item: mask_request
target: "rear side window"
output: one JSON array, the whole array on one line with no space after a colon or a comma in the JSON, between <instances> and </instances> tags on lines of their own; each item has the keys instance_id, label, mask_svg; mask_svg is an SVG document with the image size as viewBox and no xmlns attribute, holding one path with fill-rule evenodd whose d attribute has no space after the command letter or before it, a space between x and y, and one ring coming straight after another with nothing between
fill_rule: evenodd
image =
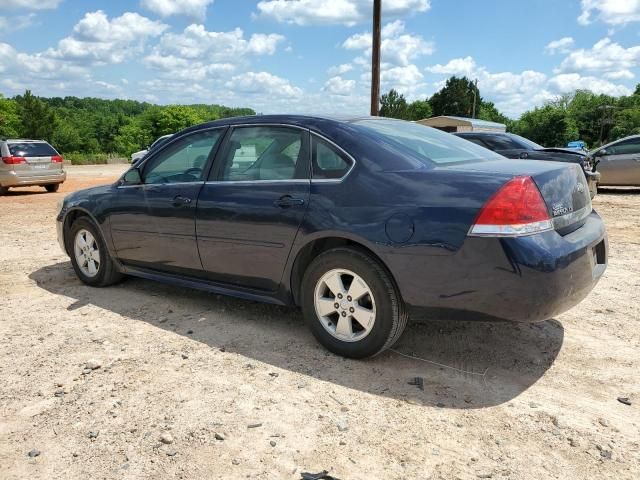
<instances>
[{"instance_id":1,"label":"rear side window","mask_svg":"<svg viewBox=\"0 0 640 480\"><path fill-rule=\"evenodd\" d=\"M636 138L632 139L626 140L606 148L608 155L615 155L636 154L640 153L640 138Z\"/></svg>"},{"instance_id":2,"label":"rear side window","mask_svg":"<svg viewBox=\"0 0 640 480\"><path fill-rule=\"evenodd\" d=\"M484 142L491 150L514 150L519 149L526 148L508 136L496 135L487 135L482 137Z\"/></svg>"},{"instance_id":3,"label":"rear side window","mask_svg":"<svg viewBox=\"0 0 640 480\"><path fill-rule=\"evenodd\" d=\"M323 179L339 179L346 175L352 165L352 160L341 152L337 151L334 147L324 140L314 137L312 143L312 178L316 180Z\"/></svg>"},{"instance_id":4,"label":"rear side window","mask_svg":"<svg viewBox=\"0 0 640 480\"><path fill-rule=\"evenodd\" d=\"M9 150L12 156L25 157L40 157L55 156L59 154L52 146L45 142L26 142L22 143L8 143Z\"/></svg>"}]
</instances>

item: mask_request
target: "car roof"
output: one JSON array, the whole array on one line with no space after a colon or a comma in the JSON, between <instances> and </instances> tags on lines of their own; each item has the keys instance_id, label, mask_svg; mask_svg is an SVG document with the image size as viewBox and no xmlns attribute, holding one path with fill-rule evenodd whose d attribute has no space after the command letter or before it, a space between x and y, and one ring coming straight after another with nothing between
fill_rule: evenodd
<instances>
[{"instance_id":1,"label":"car roof","mask_svg":"<svg viewBox=\"0 0 640 480\"><path fill-rule=\"evenodd\" d=\"M319 123L351 123L358 120L363 120L367 119L376 120L382 119L387 120L396 120L382 117L376 117L361 115L322 115L300 114L270 114L268 115L256 115L236 117L230 117L216 120L193 127L190 127L194 129L219 125L240 125L246 123L258 124L265 123L278 123L308 126Z\"/></svg>"},{"instance_id":2,"label":"car roof","mask_svg":"<svg viewBox=\"0 0 640 480\"><path fill-rule=\"evenodd\" d=\"M467 136L476 135L480 136L491 135L498 135L509 136L513 135L512 133L508 132L497 132L477 131L474 131L470 132L454 132L453 131L454 135L461 136Z\"/></svg>"},{"instance_id":3,"label":"car roof","mask_svg":"<svg viewBox=\"0 0 640 480\"><path fill-rule=\"evenodd\" d=\"M44 140L23 139L22 139L1 139L9 143L49 143Z\"/></svg>"}]
</instances>

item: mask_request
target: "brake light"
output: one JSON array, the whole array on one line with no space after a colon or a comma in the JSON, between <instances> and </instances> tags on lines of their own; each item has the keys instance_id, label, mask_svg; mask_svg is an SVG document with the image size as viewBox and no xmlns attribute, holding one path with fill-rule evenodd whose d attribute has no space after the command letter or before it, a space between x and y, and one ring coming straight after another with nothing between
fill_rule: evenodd
<instances>
[{"instance_id":1,"label":"brake light","mask_svg":"<svg viewBox=\"0 0 640 480\"><path fill-rule=\"evenodd\" d=\"M522 176L514 178L501 187L484 205L469 232L470 236L515 236L528 235L553 229L553 223L541 194L531 177L527 176Z\"/></svg>"},{"instance_id":2,"label":"brake light","mask_svg":"<svg viewBox=\"0 0 640 480\"><path fill-rule=\"evenodd\" d=\"M56 155L51 157L51 162L54 163L62 163L63 161L63 157L59 155Z\"/></svg>"},{"instance_id":3,"label":"brake light","mask_svg":"<svg viewBox=\"0 0 640 480\"><path fill-rule=\"evenodd\" d=\"M8 156L6 157L2 157L2 159L3 163L11 165L26 163L26 161L23 157L15 156Z\"/></svg>"}]
</instances>

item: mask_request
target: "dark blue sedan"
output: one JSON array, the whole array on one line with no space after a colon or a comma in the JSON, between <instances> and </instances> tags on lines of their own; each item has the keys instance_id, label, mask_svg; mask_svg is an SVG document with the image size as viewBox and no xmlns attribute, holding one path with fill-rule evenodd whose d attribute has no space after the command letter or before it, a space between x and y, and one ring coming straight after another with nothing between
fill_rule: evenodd
<instances>
[{"instance_id":1,"label":"dark blue sedan","mask_svg":"<svg viewBox=\"0 0 640 480\"><path fill-rule=\"evenodd\" d=\"M584 299L607 268L607 240L604 224L592 207L584 175L577 164L508 160L463 139L414 123L381 118L362 117L343 119L282 115L219 120L182 131L127 172L115 184L79 191L67 196L57 218L59 239L80 280L98 288L118 282L125 274L254 300L301 307L311 331L328 350L355 359L374 355L391 346L401 336L409 315L418 312L436 317L488 320L541 321L565 311Z\"/></svg>"}]
</instances>

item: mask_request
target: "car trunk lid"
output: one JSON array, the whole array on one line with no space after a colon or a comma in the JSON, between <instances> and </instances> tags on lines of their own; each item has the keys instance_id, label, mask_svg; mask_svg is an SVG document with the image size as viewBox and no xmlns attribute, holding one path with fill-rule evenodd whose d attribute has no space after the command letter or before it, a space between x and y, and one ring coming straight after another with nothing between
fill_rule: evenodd
<instances>
[{"instance_id":1,"label":"car trunk lid","mask_svg":"<svg viewBox=\"0 0 640 480\"><path fill-rule=\"evenodd\" d=\"M580 165L547 161L496 160L498 161L475 162L464 164L447 166L446 168L460 170L466 170L504 176L507 179L520 176L531 176L539 190L546 205L556 231L563 235L571 232L580 227L592 210L591 200L587 183Z\"/></svg>"}]
</instances>

